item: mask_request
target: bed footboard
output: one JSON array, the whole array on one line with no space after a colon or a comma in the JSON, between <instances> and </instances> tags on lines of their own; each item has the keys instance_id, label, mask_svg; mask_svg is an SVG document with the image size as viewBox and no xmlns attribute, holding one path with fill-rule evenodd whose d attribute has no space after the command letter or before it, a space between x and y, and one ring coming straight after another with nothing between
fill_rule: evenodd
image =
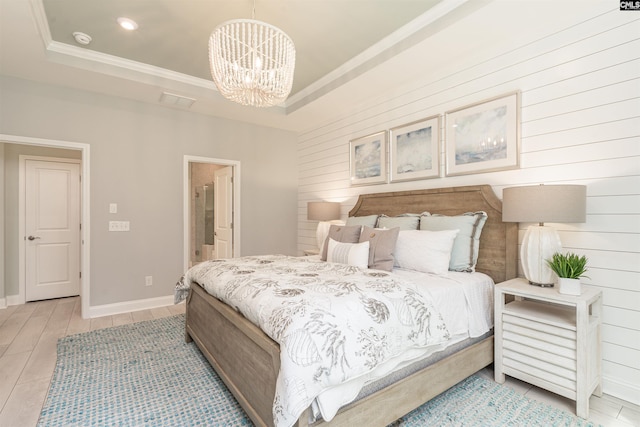
<instances>
[{"instance_id":1,"label":"bed footboard","mask_svg":"<svg viewBox=\"0 0 640 427\"><path fill-rule=\"evenodd\" d=\"M250 418L258 426L273 426L272 410L277 376L280 367L279 346L271 340L258 328L238 313L209 294L200 285L192 285L187 301L186 318L186 341L193 339Z\"/></svg>"}]
</instances>

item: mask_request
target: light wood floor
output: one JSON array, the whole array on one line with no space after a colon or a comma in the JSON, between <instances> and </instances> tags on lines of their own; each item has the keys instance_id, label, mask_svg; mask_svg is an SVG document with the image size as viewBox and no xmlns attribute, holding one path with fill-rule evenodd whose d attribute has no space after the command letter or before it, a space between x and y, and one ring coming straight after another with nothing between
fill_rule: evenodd
<instances>
[{"instance_id":1,"label":"light wood floor","mask_svg":"<svg viewBox=\"0 0 640 427\"><path fill-rule=\"evenodd\" d=\"M184 304L87 320L80 317L80 300L78 297L36 302L0 309L0 427L30 427L36 425L44 402L55 366L57 339L63 336L140 321L160 318L184 312ZM590 401L590 420L607 426L640 427L640 407L604 394L602 398L592 397ZM572 401L509 377L506 384L529 397L574 413L575 408ZM487 378L493 381L493 371L487 367L480 373Z\"/></svg>"}]
</instances>

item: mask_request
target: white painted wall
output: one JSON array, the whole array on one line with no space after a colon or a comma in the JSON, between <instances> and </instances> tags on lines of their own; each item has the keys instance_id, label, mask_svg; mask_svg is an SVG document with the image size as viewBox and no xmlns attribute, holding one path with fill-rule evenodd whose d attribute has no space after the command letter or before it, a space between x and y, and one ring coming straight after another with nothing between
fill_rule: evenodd
<instances>
[{"instance_id":1,"label":"white painted wall","mask_svg":"<svg viewBox=\"0 0 640 427\"><path fill-rule=\"evenodd\" d=\"M619 11L617 2L573 3L576 11L557 16L556 2L509 2L496 1L403 54L398 60L413 65L408 75L422 74L419 79L408 82L402 78L403 70L392 61L384 66L399 84L396 90L373 98L359 109L343 111L335 119L312 128L299 136L298 253L315 246L315 222L306 221L306 202L316 200L340 201L344 218L360 193L366 193L480 184L491 184L500 198L504 187L527 184L587 184L587 222L583 224L556 224L565 248L589 257L590 278L583 281L604 291L603 338L604 391L640 405L640 193L640 28L638 14ZM349 140L510 92L515 90L522 93L521 166L515 170L364 187L349 187ZM447 63L439 63L433 52L447 45L447 40L467 40L473 45L475 35L501 25L514 27L513 37L504 37L487 46L475 46L473 51L461 49L457 58ZM533 19L525 7L538 8L537 16L550 16L549 21ZM520 224L520 239L528 224ZM524 9L510 7L519 3Z\"/></svg>"},{"instance_id":2,"label":"white painted wall","mask_svg":"<svg viewBox=\"0 0 640 427\"><path fill-rule=\"evenodd\" d=\"M241 161L241 245L242 255L273 253L296 254L296 213L297 181L295 133L196 114L184 111L2 76L0 80L0 134L16 135L89 144L91 149L91 284L90 303L92 307L132 301L145 300L171 295L175 284L183 272L183 160L186 155ZM108 220L129 220L132 230L127 233L108 232ZM118 203L118 214L109 214L109 203ZM143 278L148 275L153 276L153 286L146 287ZM17 285L5 283L7 289L17 289ZM5 259L12 259L7 252Z\"/></svg>"}]
</instances>

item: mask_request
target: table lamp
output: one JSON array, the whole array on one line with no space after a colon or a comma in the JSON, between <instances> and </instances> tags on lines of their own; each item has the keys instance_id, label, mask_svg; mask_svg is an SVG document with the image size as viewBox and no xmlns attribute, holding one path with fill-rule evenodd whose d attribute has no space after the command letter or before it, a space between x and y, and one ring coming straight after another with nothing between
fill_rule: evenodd
<instances>
[{"instance_id":1,"label":"table lamp","mask_svg":"<svg viewBox=\"0 0 640 427\"><path fill-rule=\"evenodd\" d=\"M563 251L559 235L553 227L545 226L544 222L565 223L577 223L586 221L586 186L580 185L535 185L531 186L510 187L503 190L503 208L502 221L507 222L537 222L539 225L531 225L525 233L520 250L520 255L523 271L530 284L545 287L554 287L555 275L548 266L546 260L551 259L554 253Z\"/></svg>"},{"instance_id":2,"label":"table lamp","mask_svg":"<svg viewBox=\"0 0 640 427\"><path fill-rule=\"evenodd\" d=\"M342 223L342 221L337 221L340 217L340 203L336 202L327 202L324 201L320 202L308 202L307 209L307 219L313 221L319 221L316 233L317 244L319 249L321 249L328 234L329 230L331 224Z\"/></svg>"}]
</instances>

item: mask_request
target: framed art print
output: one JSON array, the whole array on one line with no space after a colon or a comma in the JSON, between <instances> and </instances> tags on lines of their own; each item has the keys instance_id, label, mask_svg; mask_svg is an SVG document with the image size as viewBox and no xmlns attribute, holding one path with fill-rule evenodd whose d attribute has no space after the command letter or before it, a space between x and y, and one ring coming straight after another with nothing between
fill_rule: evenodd
<instances>
[{"instance_id":1,"label":"framed art print","mask_svg":"<svg viewBox=\"0 0 640 427\"><path fill-rule=\"evenodd\" d=\"M351 140L350 143L350 175L351 185L363 185L385 183L387 182L386 157L387 135L386 131L382 131L374 134Z\"/></svg>"},{"instance_id":2,"label":"framed art print","mask_svg":"<svg viewBox=\"0 0 640 427\"><path fill-rule=\"evenodd\" d=\"M515 168L519 166L520 125L519 100L519 92L513 93L447 112L445 116L445 132L446 176L469 174Z\"/></svg>"},{"instance_id":3,"label":"framed art print","mask_svg":"<svg viewBox=\"0 0 640 427\"><path fill-rule=\"evenodd\" d=\"M390 129L390 170L391 182L432 178L439 176L439 134L440 126L438 115Z\"/></svg>"}]
</instances>

